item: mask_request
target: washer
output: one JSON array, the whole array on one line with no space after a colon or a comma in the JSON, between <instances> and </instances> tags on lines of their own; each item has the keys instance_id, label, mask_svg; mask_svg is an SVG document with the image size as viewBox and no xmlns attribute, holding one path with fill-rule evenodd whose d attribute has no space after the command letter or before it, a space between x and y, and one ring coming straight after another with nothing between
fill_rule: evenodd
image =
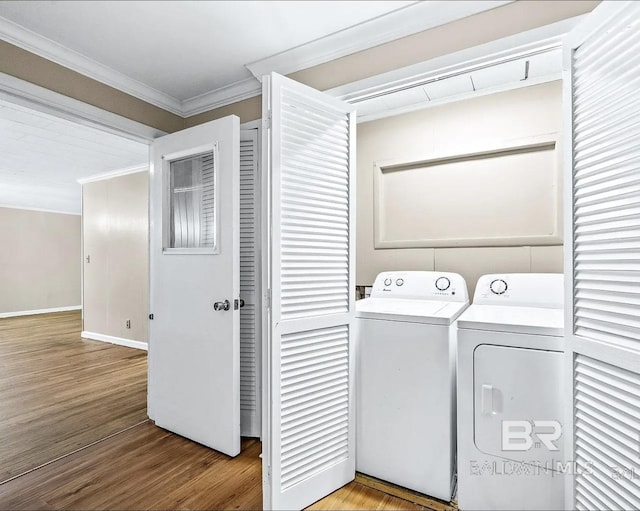
<instances>
[{"instance_id":1,"label":"washer","mask_svg":"<svg viewBox=\"0 0 640 511\"><path fill-rule=\"evenodd\" d=\"M563 274L495 274L482 276L477 283L473 304L458 319L458 413L458 507L463 510L555 510L564 508L564 478L562 427L564 401L563 382Z\"/></svg>"},{"instance_id":2,"label":"washer","mask_svg":"<svg viewBox=\"0 0 640 511\"><path fill-rule=\"evenodd\" d=\"M356 303L357 350L356 431L356 467L359 472L447 501L451 499L455 451L455 329L451 325L468 305L468 294L465 280L456 273L409 271L405 272L383 272L377 276L370 297Z\"/></svg>"}]
</instances>

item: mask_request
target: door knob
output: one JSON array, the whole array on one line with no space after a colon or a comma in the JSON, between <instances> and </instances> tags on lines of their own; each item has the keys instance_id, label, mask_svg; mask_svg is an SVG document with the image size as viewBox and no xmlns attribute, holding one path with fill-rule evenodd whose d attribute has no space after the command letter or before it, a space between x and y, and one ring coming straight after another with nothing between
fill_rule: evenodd
<instances>
[{"instance_id":1,"label":"door knob","mask_svg":"<svg viewBox=\"0 0 640 511\"><path fill-rule=\"evenodd\" d=\"M215 302L214 305L214 310L217 311L226 311L230 310L231 305L229 300L225 300L221 302Z\"/></svg>"}]
</instances>

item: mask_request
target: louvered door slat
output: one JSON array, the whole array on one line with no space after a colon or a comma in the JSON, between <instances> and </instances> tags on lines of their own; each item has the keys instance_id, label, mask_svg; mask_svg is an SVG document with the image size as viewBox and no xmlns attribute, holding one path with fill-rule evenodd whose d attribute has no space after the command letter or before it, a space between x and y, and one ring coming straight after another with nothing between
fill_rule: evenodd
<instances>
[{"instance_id":1,"label":"louvered door slat","mask_svg":"<svg viewBox=\"0 0 640 511\"><path fill-rule=\"evenodd\" d=\"M354 108L278 75L273 75L265 81L268 91L262 106L271 109L272 129L266 132L271 154L271 182L272 224L270 281L272 286L271 337L271 378L269 382L270 428L264 468L268 475L264 503L268 509L301 509L352 480L355 474L353 411L353 344L351 339L354 307L353 282L354 269L352 224L354 217L353 148Z\"/></svg>"}]
</instances>

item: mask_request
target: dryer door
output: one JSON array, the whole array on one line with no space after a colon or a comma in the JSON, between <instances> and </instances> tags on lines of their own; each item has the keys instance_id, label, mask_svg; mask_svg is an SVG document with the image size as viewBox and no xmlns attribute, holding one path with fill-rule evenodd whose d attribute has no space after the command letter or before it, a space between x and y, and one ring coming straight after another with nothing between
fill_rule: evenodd
<instances>
[{"instance_id":1,"label":"dryer door","mask_svg":"<svg viewBox=\"0 0 640 511\"><path fill-rule=\"evenodd\" d=\"M563 382L562 373L563 355L559 352L489 345L479 345L474 352L474 395L475 443L478 449L487 454L519 462L538 464L543 468L554 468L562 459L562 410Z\"/></svg>"}]
</instances>

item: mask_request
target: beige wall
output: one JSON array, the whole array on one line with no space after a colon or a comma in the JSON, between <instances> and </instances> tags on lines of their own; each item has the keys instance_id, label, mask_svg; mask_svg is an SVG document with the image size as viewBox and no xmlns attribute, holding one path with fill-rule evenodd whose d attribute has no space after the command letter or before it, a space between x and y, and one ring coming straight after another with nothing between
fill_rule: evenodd
<instances>
[{"instance_id":1,"label":"beige wall","mask_svg":"<svg viewBox=\"0 0 640 511\"><path fill-rule=\"evenodd\" d=\"M184 122L183 118L88 77L15 46L0 39L0 72L13 76L105 110L159 129L164 131L171 132L182 129Z\"/></svg>"},{"instance_id":2,"label":"beige wall","mask_svg":"<svg viewBox=\"0 0 640 511\"><path fill-rule=\"evenodd\" d=\"M83 184L83 253L85 258L84 267L84 331L138 341L147 342L148 290L148 172L141 172ZM126 328L127 319L131 320L131 329ZM88 255L91 262L85 262Z\"/></svg>"},{"instance_id":3,"label":"beige wall","mask_svg":"<svg viewBox=\"0 0 640 511\"><path fill-rule=\"evenodd\" d=\"M492 272L562 272L562 246L542 246L378 249L374 249L374 166L377 161L423 161L445 154L464 154L487 148L501 147L538 137L559 139L561 130L562 83L558 81L462 101L357 125L357 285L370 285L379 271L400 269L409 270L438 270L459 272L466 278L471 294L479 275ZM497 182L476 183L477 193L482 193L482 189L501 185ZM561 176L561 143L556 148L555 163ZM473 218L464 215L464 210L455 214L458 221L473 223ZM461 182L460 187L471 186L470 182ZM417 214L413 221L419 222L420 218Z\"/></svg>"},{"instance_id":4,"label":"beige wall","mask_svg":"<svg viewBox=\"0 0 640 511\"><path fill-rule=\"evenodd\" d=\"M81 226L80 216L0 207L0 237L2 245L0 252L0 314L6 313L78 306L81 302L80 282L81 272L80 246Z\"/></svg>"}]
</instances>

